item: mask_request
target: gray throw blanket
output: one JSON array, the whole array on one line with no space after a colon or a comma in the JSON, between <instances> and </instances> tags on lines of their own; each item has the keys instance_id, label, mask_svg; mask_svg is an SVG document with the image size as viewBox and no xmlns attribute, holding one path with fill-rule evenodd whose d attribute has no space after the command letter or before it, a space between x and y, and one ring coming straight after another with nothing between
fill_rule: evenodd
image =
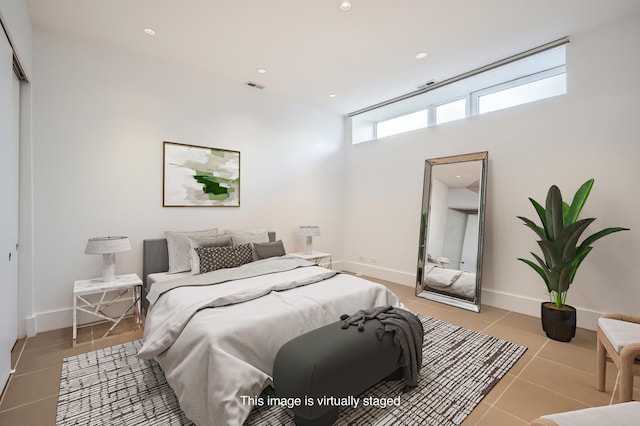
<instances>
[{"instance_id":1,"label":"gray throw blanket","mask_svg":"<svg viewBox=\"0 0 640 426\"><path fill-rule=\"evenodd\" d=\"M361 310L352 315L342 315L340 319L344 321L342 328L346 329L351 325L357 325L359 331L363 331L366 320L377 319L385 326L376 328L376 333L379 339L387 332L394 333L393 341L395 346L401 349L399 364L403 370L403 374L406 384L405 390L416 387L418 377L422 364L423 327L417 316L406 310L389 306L371 308L367 310Z\"/></svg>"}]
</instances>

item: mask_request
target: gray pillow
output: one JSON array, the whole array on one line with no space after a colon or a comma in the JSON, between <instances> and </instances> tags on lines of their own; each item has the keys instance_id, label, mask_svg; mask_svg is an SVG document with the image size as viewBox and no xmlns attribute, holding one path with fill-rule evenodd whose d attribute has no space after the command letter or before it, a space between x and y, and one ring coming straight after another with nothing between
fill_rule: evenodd
<instances>
[{"instance_id":1,"label":"gray pillow","mask_svg":"<svg viewBox=\"0 0 640 426\"><path fill-rule=\"evenodd\" d=\"M253 248L256 255L257 259L266 259L266 258L282 256L286 254L282 241L278 239L278 241L266 243L253 243Z\"/></svg>"},{"instance_id":2,"label":"gray pillow","mask_svg":"<svg viewBox=\"0 0 640 426\"><path fill-rule=\"evenodd\" d=\"M199 264L200 273L204 273L220 269L237 267L253 261L251 244L242 244L244 245L230 246L208 247L198 247L194 248L198 255L200 260L200 266Z\"/></svg>"}]
</instances>

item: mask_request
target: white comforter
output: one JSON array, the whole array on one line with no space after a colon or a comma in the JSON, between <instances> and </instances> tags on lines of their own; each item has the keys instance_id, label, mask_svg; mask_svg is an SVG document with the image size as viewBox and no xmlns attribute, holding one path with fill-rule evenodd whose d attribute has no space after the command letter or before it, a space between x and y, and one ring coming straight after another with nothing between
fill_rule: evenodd
<instances>
[{"instance_id":1,"label":"white comforter","mask_svg":"<svg viewBox=\"0 0 640 426\"><path fill-rule=\"evenodd\" d=\"M257 397L271 382L272 368L276 353L285 342L299 335L338 320L341 314L351 314L361 309L384 305L402 306L398 298L385 287L350 275L340 274L328 278L333 272L310 264L285 271L208 286L192 286L176 288L161 296L151 308L146 321L144 345L140 352L142 358L154 357L160 364L186 415L199 426L242 425L253 406L243 402L243 397ZM205 309L193 308L204 305L217 305L222 302L226 305ZM295 287L285 291L270 291L271 288ZM189 320L183 328L179 324L186 316ZM184 313L185 306L189 306L196 312ZM251 295L246 302L242 294Z\"/></svg>"}]
</instances>

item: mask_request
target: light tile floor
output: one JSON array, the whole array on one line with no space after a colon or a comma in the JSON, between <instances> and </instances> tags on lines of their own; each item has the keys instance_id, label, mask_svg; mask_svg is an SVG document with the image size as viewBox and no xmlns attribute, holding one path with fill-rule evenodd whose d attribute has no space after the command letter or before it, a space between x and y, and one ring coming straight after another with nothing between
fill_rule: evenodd
<instances>
[{"instance_id":1,"label":"light tile floor","mask_svg":"<svg viewBox=\"0 0 640 426\"><path fill-rule=\"evenodd\" d=\"M111 323L100 323L84 327L78 329L77 343L75 347L72 346L72 327L39 333L35 337L22 339L16 343L12 352L12 365L15 371L6 385L0 401L0 426L46 426L55 425L57 404L61 370L63 358L137 339L142 337L142 330L132 317L123 319L109 337L101 338L111 325Z\"/></svg>"},{"instance_id":2,"label":"light tile floor","mask_svg":"<svg viewBox=\"0 0 640 426\"><path fill-rule=\"evenodd\" d=\"M396 293L410 310L527 346L527 352L462 424L467 425L515 426L526 425L535 418L545 414L608 404L617 401L617 393L612 397L617 371L612 364L608 370L606 393L595 390L595 332L581 329L571 343L556 342L546 338L541 328L539 319L483 305L480 315L467 311L415 297L412 288L387 282L382 282ZM55 424L56 410L62 358L140 338L143 333L132 319L122 322L110 337L102 338L108 324L97 324L79 329L77 346L72 348L70 328L40 333L34 337L19 340L13 349L12 360L15 370L0 399L0 426L47 426ZM636 380L634 399L640 400L640 380Z\"/></svg>"}]
</instances>

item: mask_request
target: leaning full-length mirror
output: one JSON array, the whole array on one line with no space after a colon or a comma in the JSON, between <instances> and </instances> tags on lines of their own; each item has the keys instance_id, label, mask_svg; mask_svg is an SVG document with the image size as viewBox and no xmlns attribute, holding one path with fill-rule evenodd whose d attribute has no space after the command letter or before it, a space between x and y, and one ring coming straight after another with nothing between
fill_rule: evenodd
<instances>
[{"instance_id":1,"label":"leaning full-length mirror","mask_svg":"<svg viewBox=\"0 0 640 426\"><path fill-rule=\"evenodd\" d=\"M479 312L480 305L483 235L488 155L487 151L476 153L426 160L425 165L422 210L420 230L416 295L425 298Z\"/></svg>"}]
</instances>

